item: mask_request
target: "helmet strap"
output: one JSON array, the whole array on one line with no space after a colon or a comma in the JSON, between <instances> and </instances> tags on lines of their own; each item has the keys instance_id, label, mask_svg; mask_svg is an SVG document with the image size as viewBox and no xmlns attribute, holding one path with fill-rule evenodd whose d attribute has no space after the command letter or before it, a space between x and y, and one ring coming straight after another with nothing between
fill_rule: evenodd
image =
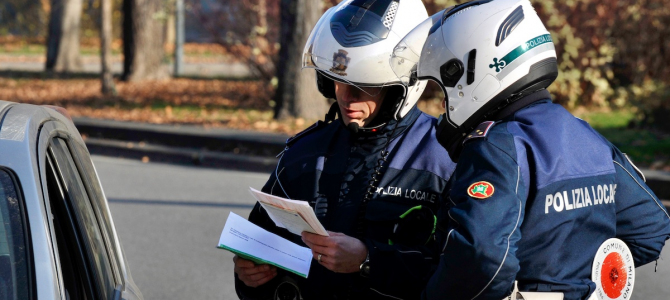
<instances>
[{"instance_id":1,"label":"helmet strap","mask_svg":"<svg viewBox=\"0 0 670 300\"><path fill-rule=\"evenodd\" d=\"M329 123L335 120L336 116L340 113L339 106L337 102L333 102L335 103L332 103L327 114L325 116L324 121L325 123Z\"/></svg>"},{"instance_id":2,"label":"helmet strap","mask_svg":"<svg viewBox=\"0 0 670 300\"><path fill-rule=\"evenodd\" d=\"M381 105L380 110L375 118L368 127L377 127L388 122L395 117L394 115L398 108L401 103L404 96L404 91L397 90L403 87L394 86L390 86L383 100Z\"/></svg>"}]
</instances>

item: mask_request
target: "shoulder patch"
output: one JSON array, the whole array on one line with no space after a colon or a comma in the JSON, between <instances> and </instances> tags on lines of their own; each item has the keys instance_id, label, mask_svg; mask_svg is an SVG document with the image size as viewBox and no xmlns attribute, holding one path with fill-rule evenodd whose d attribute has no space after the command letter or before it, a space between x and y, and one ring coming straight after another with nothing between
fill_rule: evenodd
<instances>
[{"instance_id":1,"label":"shoulder patch","mask_svg":"<svg viewBox=\"0 0 670 300\"><path fill-rule=\"evenodd\" d=\"M486 137L486 136L495 123L494 121L485 121L478 125L471 133L467 135L463 142L464 143L472 139Z\"/></svg>"},{"instance_id":2,"label":"shoulder patch","mask_svg":"<svg viewBox=\"0 0 670 300\"><path fill-rule=\"evenodd\" d=\"M467 192L469 196L475 198L480 199L484 199L488 198L492 196L494 192L494 187L491 183L484 181L480 181L472 184L468 187Z\"/></svg>"}]
</instances>

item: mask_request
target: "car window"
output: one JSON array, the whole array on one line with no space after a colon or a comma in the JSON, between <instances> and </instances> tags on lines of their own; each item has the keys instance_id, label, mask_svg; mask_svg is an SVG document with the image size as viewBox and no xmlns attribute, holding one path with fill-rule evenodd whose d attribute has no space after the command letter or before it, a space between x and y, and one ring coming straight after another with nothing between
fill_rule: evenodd
<instances>
[{"instance_id":1,"label":"car window","mask_svg":"<svg viewBox=\"0 0 670 300\"><path fill-rule=\"evenodd\" d=\"M26 225L25 211L13 176L8 171L0 169L0 300L7 299L31 299L31 286L33 281L30 271L31 259L29 255L29 246L26 236L28 226Z\"/></svg>"},{"instance_id":2,"label":"car window","mask_svg":"<svg viewBox=\"0 0 670 300\"><path fill-rule=\"evenodd\" d=\"M113 297L116 285L114 280L114 276L98 222L80 175L71 156L67 143L62 138L53 138L49 148L48 163L48 178L47 183L57 237L58 250L65 289L70 299L108 299Z\"/></svg>"}]
</instances>

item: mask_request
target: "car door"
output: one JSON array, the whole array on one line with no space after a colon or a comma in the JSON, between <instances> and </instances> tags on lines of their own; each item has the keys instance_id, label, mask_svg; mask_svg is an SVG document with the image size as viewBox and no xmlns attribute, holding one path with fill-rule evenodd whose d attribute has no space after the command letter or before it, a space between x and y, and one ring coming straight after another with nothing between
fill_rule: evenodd
<instances>
[{"instance_id":1,"label":"car door","mask_svg":"<svg viewBox=\"0 0 670 300\"><path fill-rule=\"evenodd\" d=\"M44 107L0 101L0 299L143 299L128 271L107 204L89 154L80 135L70 120L55 110Z\"/></svg>"}]
</instances>

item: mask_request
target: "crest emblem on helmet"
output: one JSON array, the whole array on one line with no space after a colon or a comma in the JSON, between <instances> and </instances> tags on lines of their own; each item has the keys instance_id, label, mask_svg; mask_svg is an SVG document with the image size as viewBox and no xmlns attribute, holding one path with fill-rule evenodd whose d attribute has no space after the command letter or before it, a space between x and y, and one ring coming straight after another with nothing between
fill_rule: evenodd
<instances>
[{"instance_id":1,"label":"crest emblem on helmet","mask_svg":"<svg viewBox=\"0 0 670 300\"><path fill-rule=\"evenodd\" d=\"M479 199L484 199L488 198L492 196L494 192L494 187L491 183L484 181L480 181L472 184L471 184L467 190L469 196Z\"/></svg>"},{"instance_id":2,"label":"crest emblem on helmet","mask_svg":"<svg viewBox=\"0 0 670 300\"><path fill-rule=\"evenodd\" d=\"M346 70L351 59L351 58L347 56L348 52L342 49L341 49L337 51L339 52L334 53L333 56L333 66L334 67L330 68L330 71L338 75L343 76L347 76Z\"/></svg>"}]
</instances>

